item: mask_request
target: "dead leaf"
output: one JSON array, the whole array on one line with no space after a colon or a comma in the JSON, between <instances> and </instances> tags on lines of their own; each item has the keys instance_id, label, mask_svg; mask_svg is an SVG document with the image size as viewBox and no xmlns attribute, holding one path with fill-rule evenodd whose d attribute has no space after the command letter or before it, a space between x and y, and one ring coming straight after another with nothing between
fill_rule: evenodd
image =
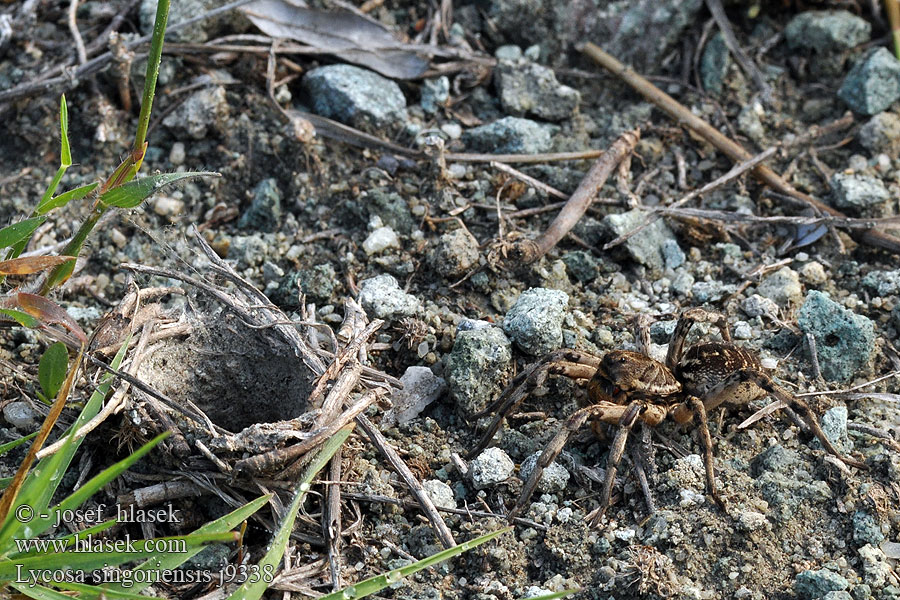
<instances>
[{"instance_id":1,"label":"dead leaf","mask_svg":"<svg viewBox=\"0 0 900 600\"><path fill-rule=\"evenodd\" d=\"M391 78L402 79L414 79L422 76L429 66L429 60L424 52L417 51L397 38L391 31L375 21L345 10L330 11L308 8L299 0L258 0L241 9L258 28L272 38L291 39L312 46L349 62L364 66Z\"/></svg>"},{"instance_id":2,"label":"dead leaf","mask_svg":"<svg viewBox=\"0 0 900 600\"><path fill-rule=\"evenodd\" d=\"M83 330L64 308L42 296L23 292L20 292L10 298L9 303L20 308L25 312L46 324L58 324L76 336L83 345L87 343L87 336Z\"/></svg>"},{"instance_id":3,"label":"dead leaf","mask_svg":"<svg viewBox=\"0 0 900 600\"><path fill-rule=\"evenodd\" d=\"M59 265L76 259L71 256L34 256L11 259L4 261L0 261L0 275L26 275L39 272Z\"/></svg>"}]
</instances>

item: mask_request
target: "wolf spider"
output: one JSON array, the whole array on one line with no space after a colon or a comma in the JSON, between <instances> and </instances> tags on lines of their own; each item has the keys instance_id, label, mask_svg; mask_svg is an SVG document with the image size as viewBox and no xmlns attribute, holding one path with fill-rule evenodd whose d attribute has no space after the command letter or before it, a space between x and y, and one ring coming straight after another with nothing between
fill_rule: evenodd
<instances>
[{"instance_id":1,"label":"wolf spider","mask_svg":"<svg viewBox=\"0 0 900 600\"><path fill-rule=\"evenodd\" d=\"M713 446L707 419L707 412L723 403L742 405L769 394L798 413L827 451L847 464L862 469L867 468L865 464L841 455L824 434L814 413L804 401L795 397L775 382L764 370L757 356L733 344L724 315L693 308L682 313L673 332L664 364L648 356L650 342L647 322L639 320L639 344L643 353L621 350L610 351L601 358L583 351L567 349L551 353L521 373L494 403L475 417L496 412L496 416L470 456L476 455L489 445L505 418L514 412L532 391L543 384L549 374L564 375L578 381L586 381L590 404L572 414L542 452L516 503L509 513L510 519L522 512L540 480L543 471L561 452L569 437L590 418L619 427L609 451L607 467L598 509L591 515L590 526L596 526L608 507L614 480L631 428L638 422L654 427L669 417L681 425L696 420L699 424L698 432L703 452L707 493L722 510L725 504L716 490L713 463ZM723 341L700 343L684 349L688 332L695 322L711 322L720 330Z\"/></svg>"}]
</instances>

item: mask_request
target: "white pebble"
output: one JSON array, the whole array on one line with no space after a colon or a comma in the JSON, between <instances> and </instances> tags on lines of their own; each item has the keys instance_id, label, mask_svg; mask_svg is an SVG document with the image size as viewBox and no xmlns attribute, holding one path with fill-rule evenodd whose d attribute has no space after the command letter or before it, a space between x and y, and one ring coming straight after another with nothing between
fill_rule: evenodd
<instances>
[{"instance_id":1,"label":"white pebble","mask_svg":"<svg viewBox=\"0 0 900 600\"><path fill-rule=\"evenodd\" d=\"M395 231L389 227L383 226L376 229L367 237L362 246L367 255L371 255L380 253L389 248L400 248L400 243L399 239Z\"/></svg>"}]
</instances>

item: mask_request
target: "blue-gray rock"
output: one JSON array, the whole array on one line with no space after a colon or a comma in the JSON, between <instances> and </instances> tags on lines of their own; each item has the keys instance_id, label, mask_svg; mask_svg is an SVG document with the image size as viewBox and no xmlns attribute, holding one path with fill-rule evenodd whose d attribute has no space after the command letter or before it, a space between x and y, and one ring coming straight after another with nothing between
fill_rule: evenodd
<instances>
[{"instance_id":1,"label":"blue-gray rock","mask_svg":"<svg viewBox=\"0 0 900 600\"><path fill-rule=\"evenodd\" d=\"M892 112L884 111L875 115L859 129L857 137L860 144L874 154L879 153L885 153L895 159L900 151L900 116Z\"/></svg>"},{"instance_id":2,"label":"blue-gray rock","mask_svg":"<svg viewBox=\"0 0 900 600\"><path fill-rule=\"evenodd\" d=\"M663 241L661 248L666 269L676 269L685 263L686 259L686 256L684 252L680 247L677 241L673 239L667 239Z\"/></svg>"},{"instance_id":3,"label":"blue-gray rock","mask_svg":"<svg viewBox=\"0 0 900 600\"><path fill-rule=\"evenodd\" d=\"M886 296L896 294L900 294L900 270L892 271L871 271L862 278L861 282L863 286L873 291L880 296Z\"/></svg>"},{"instance_id":4,"label":"blue-gray rock","mask_svg":"<svg viewBox=\"0 0 900 600\"><path fill-rule=\"evenodd\" d=\"M371 129L383 128L407 120L406 100L399 86L393 81L371 71L351 65L340 64L321 67L309 71L303 78L303 87L310 97L313 109L316 113L360 128Z\"/></svg>"},{"instance_id":5,"label":"blue-gray rock","mask_svg":"<svg viewBox=\"0 0 900 600\"><path fill-rule=\"evenodd\" d=\"M570 477L568 470L558 463L554 461L545 468L538 483L538 489L545 493L554 493L563 490L566 486ZM520 476L524 482L528 479L533 471L542 452L537 452L532 454L521 463L520 468Z\"/></svg>"},{"instance_id":6,"label":"blue-gray rock","mask_svg":"<svg viewBox=\"0 0 900 600\"><path fill-rule=\"evenodd\" d=\"M223 131L230 113L224 86L212 86L202 88L191 94L185 102L175 111L171 113L163 119L162 124L179 136L184 135L197 140L204 139L210 130Z\"/></svg>"},{"instance_id":7,"label":"blue-gray rock","mask_svg":"<svg viewBox=\"0 0 900 600\"><path fill-rule=\"evenodd\" d=\"M889 581L896 580L892 567L883 551L877 547L870 544L866 544L858 549L857 552L862 560L863 582L877 589L883 587Z\"/></svg>"},{"instance_id":8,"label":"blue-gray rock","mask_svg":"<svg viewBox=\"0 0 900 600\"><path fill-rule=\"evenodd\" d=\"M849 437L847 425L848 413L846 406L835 406L825 412L821 419L821 426L823 431L830 442L841 452L848 452L853 449L853 444ZM816 443L820 446L820 443L816 439Z\"/></svg>"},{"instance_id":9,"label":"blue-gray rock","mask_svg":"<svg viewBox=\"0 0 900 600\"><path fill-rule=\"evenodd\" d=\"M413 315L420 309L420 303L417 298L403 291L394 277L390 275L384 274L369 279L363 280L360 284L359 301L362 307L371 318L384 319L388 320Z\"/></svg>"},{"instance_id":10,"label":"blue-gray rock","mask_svg":"<svg viewBox=\"0 0 900 600\"><path fill-rule=\"evenodd\" d=\"M393 391L391 398L392 407L383 415L381 423L383 427L389 427L395 424L404 425L417 417L428 406L442 395L448 388L445 380L433 374L430 368L422 366L409 366L400 379L403 389Z\"/></svg>"},{"instance_id":11,"label":"blue-gray rock","mask_svg":"<svg viewBox=\"0 0 900 600\"><path fill-rule=\"evenodd\" d=\"M663 219L658 219L625 241L623 246L635 261L646 266L656 273L663 271L666 265L663 247L666 242L678 244L674 235ZM630 232L646 222L647 212L637 209L622 213L614 213L606 216L603 222L613 237L618 237ZM673 252L670 246L669 253Z\"/></svg>"},{"instance_id":12,"label":"blue-gray rock","mask_svg":"<svg viewBox=\"0 0 900 600\"><path fill-rule=\"evenodd\" d=\"M799 573L795 579L794 585L794 589L800 598L804 600L816 600L822 597L829 592L846 590L849 586L849 581L842 576L832 571L824 569L818 570L807 570Z\"/></svg>"},{"instance_id":13,"label":"blue-gray rock","mask_svg":"<svg viewBox=\"0 0 900 600\"><path fill-rule=\"evenodd\" d=\"M872 597L871 591L871 587L866 584L860 584L852 587L850 593L853 600L868 600Z\"/></svg>"},{"instance_id":14,"label":"blue-gray rock","mask_svg":"<svg viewBox=\"0 0 900 600\"><path fill-rule=\"evenodd\" d=\"M521 47L511 44L498 47L493 54L497 60L513 61L517 61L522 58L523 54Z\"/></svg>"},{"instance_id":15,"label":"blue-gray rock","mask_svg":"<svg viewBox=\"0 0 900 600\"><path fill-rule=\"evenodd\" d=\"M522 351L532 355L539 356L560 348L563 341L562 326L569 299L568 295L562 291L543 288L532 288L522 293L503 319L503 330Z\"/></svg>"},{"instance_id":16,"label":"blue-gray rock","mask_svg":"<svg viewBox=\"0 0 900 600\"><path fill-rule=\"evenodd\" d=\"M818 358L823 376L830 381L845 381L865 370L875 348L874 324L866 316L858 315L836 303L820 291L810 291L799 312L798 323L801 330L805 333L811 333L815 339Z\"/></svg>"},{"instance_id":17,"label":"blue-gray rock","mask_svg":"<svg viewBox=\"0 0 900 600\"><path fill-rule=\"evenodd\" d=\"M516 116L530 116L549 121L560 121L570 117L577 109L581 99L580 92L558 82L553 70L535 63L523 61L500 61L495 71L495 81L501 105L507 113Z\"/></svg>"},{"instance_id":18,"label":"blue-gray rock","mask_svg":"<svg viewBox=\"0 0 900 600\"><path fill-rule=\"evenodd\" d=\"M281 193L274 178L266 178L255 187L253 199L249 207L241 216L238 222L238 228L269 232L275 231L278 227L282 215L281 200Z\"/></svg>"},{"instance_id":19,"label":"blue-gray rock","mask_svg":"<svg viewBox=\"0 0 900 600\"><path fill-rule=\"evenodd\" d=\"M871 26L867 21L844 10L835 11L805 11L792 18L786 27L784 33L789 47L793 49L806 49L821 53L830 53L839 52L869 41L871 33Z\"/></svg>"},{"instance_id":20,"label":"blue-gray rock","mask_svg":"<svg viewBox=\"0 0 900 600\"><path fill-rule=\"evenodd\" d=\"M892 200L892 196L885 186L881 179L865 175L836 173L831 180L833 203L838 208L868 215L883 215L888 209L888 205Z\"/></svg>"},{"instance_id":21,"label":"blue-gray rock","mask_svg":"<svg viewBox=\"0 0 900 600\"><path fill-rule=\"evenodd\" d=\"M797 453L787 449L776 443L760 453L751 460L751 472L758 477L767 471L776 472L787 475L792 474L796 468L800 463L800 458Z\"/></svg>"},{"instance_id":22,"label":"blue-gray rock","mask_svg":"<svg viewBox=\"0 0 900 600\"><path fill-rule=\"evenodd\" d=\"M465 131L462 136L463 141L469 149L481 152L510 153L519 153L532 154L550 151L552 147L552 136L559 130L557 126L538 123L531 120L511 116L500 119L489 124L479 126Z\"/></svg>"},{"instance_id":23,"label":"blue-gray rock","mask_svg":"<svg viewBox=\"0 0 900 600\"><path fill-rule=\"evenodd\" d=\"M854 541L861 545L870 544L877 547L885 538L877 518L868 512L862 510L858 510L854 512L852 519Z\"/></svg>"},{"instance_id":24,"label":"blue-gray rock","mask_svg":"<svg viewBox=\"0 0 900 600\"><path fill-rule=\"evenodd\" d=\"M716 33L705 47L701 58L700 69L702 85L705 91L716 96L722 92L724 81L732 61L722 33Z\"/></svg>"},{"instance_id":25,"label":"blue-gray rock","mask_svg":"<svg viewBox=\"0 0 900 600\"><path fill-rule=\"evenodd\" d=\"M737 287L733 284L723 284L721 281L703 281L695 282L691 288L691 292L696 303L701 304L719 301L727 294L733 293Z\"/></svg>"},{"instance_id":26,"label":"blue-gray rock","mask_svg":"<svg viewBox=\"0 0 900 600\"><path fill-rule=\"evenodd\" d=\"M422 486L435 506L443 508L456 509L456 504L453 490L445 483L439 480L431 479L422 482Z\"/></svg>"},{"instance_id":27,"label":"blue-gray rock","mask_svg":"<svg viewBox=\"0 0 900 600\"><path fill-rule=\"evenodd\" d=\"M579 250L570 252L563 255L562 259L569 273L577 280L583 283L587 283L595 280L599 274L599 269L598 262L591 253Z\"/></svg>"},{"instance_id":28,"label":"blue-gray rock","mask_svg":"<svg viewBox=\"0 0 900 600\"><path fill-rule=\"evenodd\" d=\"M432 114L437 112L440 106L444 106L449 98L450 85L449 80L445 75L437 78L423 80L420 103L423 110L427 113Z\"/></svg>"},{"instance_id":29,"label":"blue-gray rock","mask_svg":"<svg viewBox=\"0 0 900 600\"><path fill-rule=\"evenodd\" d=\"M269 247L263 237L256 235L250 235L248 236L234 236L231 238L228 250L228 258L236 260L236 265L238 269L246 269L252 267L261 265L266 258Z\"/></svg>"},{"instance_id":30,"label":"blue-gray rock","mask_svg":"<svg viewBox=\"0 0 900 600\"><path fill-rule=\"evenodd\" d=\"M823 598L823 600L853 600L853 598L849 592L843 591L831 591L826 594Z\"/></svg>"},{"instance_id":31,"label":"blue-gray rock","mask_svg":"<svg viewBox=\"0 0 900 600\"><path fill-rule=\"evenodd\" d=\"M15 401L7 404L3 407L2 414L7 423L20 430L28 430L34 427L39 415L27 402Z\"/></svg>"},{"instance_id":32,"label":"blue-gray rock","mask_svg":"<svg viewBox=\"0 0 900 600\"><path fill-rule=\"evenodd\" d=\"M854 111L866 115L873 115L886 109L900 97L900 62L885 47L878 47L856 61L838 91L838 97Z\"/></svg>"},{"instance_id":33,"label":"blue-gray rock","mask_svg":"<svg viewBox=\"0 0 900 600\"><path fill-rule=\"evenodd\" d=\"M477 489L484 489L506 481L512 474L515 467L513 462L503 450L494 447L486 449L469 463L469 471L473 485Z\"/></svg>"},{"instance_id":34,"label":"blue-gray rock","mask_svg":"<svg viewBox=\"0 0 900 600\"><path fill-rule=\"evenodd\" d=\"M777 316L778 312L778 305L771 299L758 294L753 294L742 301L741 306L744 313L751 318L761 316Z\"/></svg>"},{"instance_id":35,"label":"blue-gray rock","mask_svg":"<svg viewBox=\"0 0 900 600\"><path fill-rule=\"evenodd\" d=\"M447 359L445 373L451 396L465 416L481 411L492 399L495 393L498 394L511 364L512 354L511 343L500 328L490 325L471 329L458 331L453 347Z\"/></svg>"}]
</instances>

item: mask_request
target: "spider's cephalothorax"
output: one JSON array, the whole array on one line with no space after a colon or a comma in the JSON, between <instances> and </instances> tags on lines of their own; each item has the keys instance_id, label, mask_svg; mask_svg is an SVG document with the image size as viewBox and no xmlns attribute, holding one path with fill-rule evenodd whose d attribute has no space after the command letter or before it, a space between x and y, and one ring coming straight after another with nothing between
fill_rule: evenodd
<instances>
[{"instance_id":1,"label":"spider's cephalothorax","mask_svg":"<svg viewBox=\"0 0 900 600\"><path fill-rule=\"evenodd\" d=\"M682 313L673 332L664 364L648 356L649 338L646 321L639 320L639 341L643 353L619 350L609 352L601 358L583 351L563 350L552 353L520 374L498 399L481 414L496 413L496 417L470 456L477 454L490 443L506 416L510 415L534 389L542 385L548 374L566 375L576 380L586 381L590 403L570 416L542 453L510 515L515 516L522 511L535 489L544 469L559 455L570 435L590 419L618 426L618 431L611 445L599 508L592 514L591 525L597 524L608 506L616 471L624 451L630 430L638 421L653 427L669 417L682 424L696 419L704 458L707 492L721 509L725 506L716 489L713 466L712 441L707 424L707 411L723 403L742 405L766 395L771 395L798 413L827 451L849 465L865 469L864 464L841 455L824 434L815 415L805 402L783 389L765 372L757 356L733 344L724 316L700 309L692 309ZM715 323L725 341L701 343L684 350L688 331L696 321Z\"/></svg>"}]
</instances>

